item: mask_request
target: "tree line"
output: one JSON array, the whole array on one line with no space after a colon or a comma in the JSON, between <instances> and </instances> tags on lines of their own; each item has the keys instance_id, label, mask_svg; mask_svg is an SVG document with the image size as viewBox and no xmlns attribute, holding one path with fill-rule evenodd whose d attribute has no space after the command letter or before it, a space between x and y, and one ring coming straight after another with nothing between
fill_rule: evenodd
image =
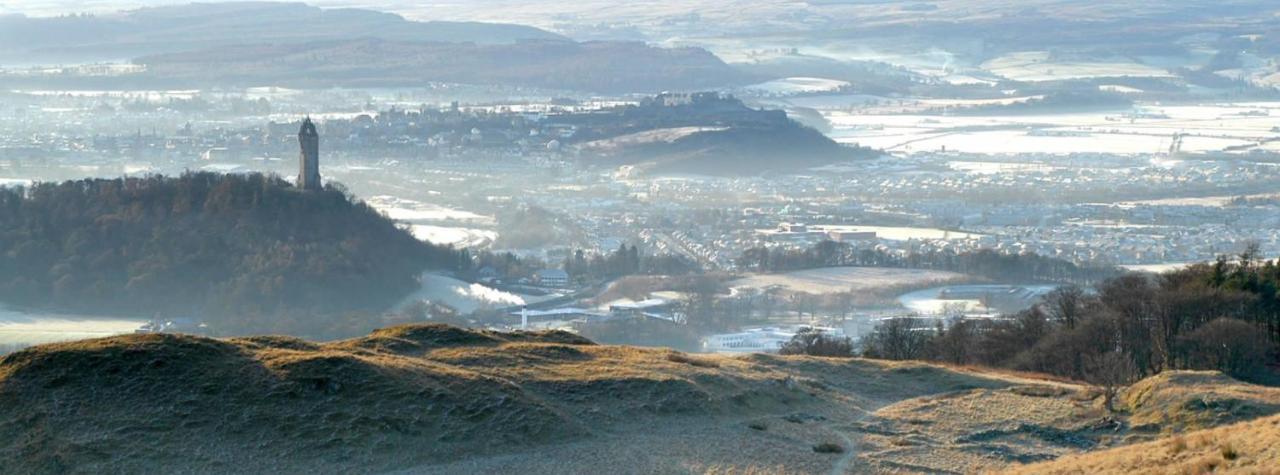
<instances>
[{"instance_id":1,"label":"tree line","mask_svg":"<svg viewBox=\"0 0 1280 475\"><path fill-rule=\"evenodd\" d=\"M1160 275L1133 273L1111 278L1091 288L1067 286L1048 294L1038 306L998 320L958 319L932 329L908 318L885 321L864 343L864 355L892 359L925 359L960 364L975 364L1046 373L1107 385L1121 384L1167 370L1194 369L1216 369L1243 379L1254 379L1267 376L1266 365L1274 362L1280 342L1280 262L1257 260L1255 247L1235 262L1223 259Z\"/></svg>"},{"instance_id":2,"label":"tree line","mask_svg":"<svg viewBox=\"0 0 1280 475\"><path fill-rule=\"evenodd\" d=\"M770 273L839 266L858 266L925 269L949 271L1007 281L1071 283L1084 285L1104 280L1115 275L1118 271L1111 266L1091 265L1079 265L1065 260L1032 254L1006 254L987 249L959 253L948 250L901 254L883 249L856 247L848 243L825 240L805 249L756 247L744 251L737 262L740 269Z\"/></svg>"}]
</instances>

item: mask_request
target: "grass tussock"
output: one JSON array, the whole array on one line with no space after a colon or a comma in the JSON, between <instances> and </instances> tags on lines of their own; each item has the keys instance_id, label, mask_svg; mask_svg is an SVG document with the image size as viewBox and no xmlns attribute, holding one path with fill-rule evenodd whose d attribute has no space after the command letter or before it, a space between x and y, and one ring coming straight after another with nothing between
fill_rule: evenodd
<instances>
[{"instance_id":1,"label":"grass tussock","mask_svg":"<svg viewBox=\"0 0 1280 475\"><path fill-rule=\"evenodd\" d=\"M1219 452L1223 459L1229 461L1237 459L1239 456L1239 454L1234 447L1232 443L1228 441L1224 443L1219 446Z\"/></svg>"},{"instance_id":2,"label":"grass tussock","mask_svg":"<svg viewBox=\"0 0 1280 475\"><path fill-rule=\"evenodd\" d=\"M843 453L845 451L844 447L838 444L829 442L816 444L813 448L814 453L833 454Z\"/></svg>"},{"instance_id":3,"label":"grass tussock","mask_svg":"<svg viewBox=\"0 0 1280 475\"><path fill-rule=\"evenodd\" d=\"M668 354L667 359L672 362L681 363L703 368L719 368L720 364L716 360L707 358L698 358L692 357L687 354L680 352L675 352Z\"/></svg>"}]
</instances>

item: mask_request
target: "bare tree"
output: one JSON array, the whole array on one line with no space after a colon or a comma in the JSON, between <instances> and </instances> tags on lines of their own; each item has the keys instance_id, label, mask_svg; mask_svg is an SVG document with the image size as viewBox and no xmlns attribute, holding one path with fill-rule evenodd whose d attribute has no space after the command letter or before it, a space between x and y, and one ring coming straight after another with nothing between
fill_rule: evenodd
<instances>
[{"instance_id":1,"label":"bare tree","mask_svg":"<svg viewBox=\"0 0 1280 475\"><path fill-rule=\"evenodd\" d=\"M798 333L779 350L779 354L786 355L803 355L833 357L853 357L853 348L851 340L847 337L839 337L811 329L806 329Z\"/></svg>"},{"instance_id":2,"label":"bare tree","mask_svg":"<svg viewBox=\"0 0 1280 475\"><path fill-rule=\"evenodd\" d=\"M1253 267L1256 261L1262 258L1261 245L1259 241L1255 240L1249 240L1244 247L1239 255L1240 265L1246 271Z\"/></svg>"},{"instance_id":3,"label":"bare tree","mask_svg":"<svg viewBox=\"0 0 1280 475\"><path fill-rule=\"evenodd\" d=\"M930 338L930 330L926 328L916 328L912 318L894 318L885 321L879 325L874 333L868 337L864 349L865 356L894 360L902 360L919 359L923 357Z\"/></svg>"},{"instance_id":4,"label":"bare tree","mask_svg":"<svg viewBox=\"0 0 1280 475\"><path fill-rule=\"evenodd\" d=\"M1050 318L1059 322L1069 329L1074 328L1084 316L1089 306L1089 299L1084 289L1075 285L1066 285L1058 288L1045 295L1043 299L1043 304L1046 312Z\"/></svg>"},{"instance_id":5,"label":"bare tree","mask_svg":"<svg viewBox=\"0 0 1280 475\"><path fill-rule=\"evenodd\" d=\"M932 358L955 364L968 364L975 353L975 344L977 339L976 324L961 317L954 317L949 323L949 327L944 327L940 322L937 335L930 340L931 344L930 350Z\"/></svg>"},{"instance_id":6,"label":"bare tree","mask_svg":"<svg viewBox=\"0 0 1280 475\"><path fill-rule=\"evenodd\" d=\"M1104 399L1104 406L1108 412L1114 412L1114 399L1121 389L1129 385L1136 379L1138 372L1137 367L1129 357L1117 351L1113 351L1097 355L1086 355L1085 360L1085 380L1098 387L1102 392Z\"/></svg>"}]
</instances>

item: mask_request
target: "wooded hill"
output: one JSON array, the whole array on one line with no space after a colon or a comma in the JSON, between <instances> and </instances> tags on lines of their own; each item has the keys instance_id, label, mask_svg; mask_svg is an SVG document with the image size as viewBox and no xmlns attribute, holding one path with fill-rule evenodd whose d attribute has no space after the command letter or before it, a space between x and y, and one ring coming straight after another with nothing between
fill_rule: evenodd
<instances>
[{"instance_id":1,"label":"wooded hill","mask_svg":"<svg viewBox=\"0 0 1280 475\"><path fill-rule=\"evenodd\" d=\"M317 192L301 192L278 176L188 173L176 178L161 177L96 179L37 184L29 188L0 188L0 301L14 305L79 312L123 314L137 317L190 318L206 321L216 333L276 332L328 336L367 330L377 325L344 316L356 313L380 313L416 287L418 274L427 268L450 266L457 262L456 252L422 243L365 204L333 186Z\"/></svg>"},{"instance_id":2,"label":"wooded hill","mask_svg":"<svg viewBox=\"0 0 1280 475\"><path fill-rule=\"evenodd\" d=\"M273 84L303 88L330 87L420 87L434 82L517 86L610 93L692 90L750 83L751 79L702 48L660 48L637 42L578 42L558 40L532 40L511 44L490 44L386 40L379 38L356 38L302 43L266 43L220 46L213 48L141 57L134 62L147 66L147 72L128 79L145 83L200 87L213 85L242 86Z\"/></svg>"},{"instance_id":3,"label":"wooded hill","mask_svg":"<svg viewBox=\"0 0 1280 475\"><path fill-rule=\"evenodd\" d=\"M390 40L468 42L487 44L536 39L566 39L559 35L529 26L464 22L426 22L412 21L395 14L355 8L324 9L300 3L270 2L229 2L225 3L196 3L145 8L104 15L76 15L52 17L0 16L0 57L56 59L78 61L97 61L239 44L249 41L281 44L359 38L378 38Z\"/></svg>"}]
</instances>

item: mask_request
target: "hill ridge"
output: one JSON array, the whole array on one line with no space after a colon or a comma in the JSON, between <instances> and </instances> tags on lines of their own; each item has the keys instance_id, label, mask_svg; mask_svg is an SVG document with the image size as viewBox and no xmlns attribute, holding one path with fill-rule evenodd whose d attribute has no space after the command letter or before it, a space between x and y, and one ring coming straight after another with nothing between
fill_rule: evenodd
<instances>
[{"instance_id":1,"label":"hill ridge","mask_svg":"<svg viewBox=\"0 0 1280 475\"><path fill-rule=\"evenodd\" d=\"M141 334L38 346L0 358L0 456L22 473L146 472L177 465L196 472L324 471L433 473L588 472L621 465L635 472L691 473L752 471L823 472L852 466L874 471L981 472L1155 439L1164 432L1233 422L1221 417L1156 418L1140 424L1134 421L1170 410L1213 415L1225 405L1257 407L1256 414L1275 413L1280 389L1243 384L1216 374L1175 372L1136 384L1122 400L1137 401L1131 413L1105 414L1096 391L1067 381L1046 381L1034 376L912 362L768 355L725 356L688 354L667 349L598 345L568 332L505 333L426 323L383 328L357 338L318 343L280 335L218 339L183 335ZM843 454L815 450L826 443L839 447Z\"/></svg>"}]
</instances>

